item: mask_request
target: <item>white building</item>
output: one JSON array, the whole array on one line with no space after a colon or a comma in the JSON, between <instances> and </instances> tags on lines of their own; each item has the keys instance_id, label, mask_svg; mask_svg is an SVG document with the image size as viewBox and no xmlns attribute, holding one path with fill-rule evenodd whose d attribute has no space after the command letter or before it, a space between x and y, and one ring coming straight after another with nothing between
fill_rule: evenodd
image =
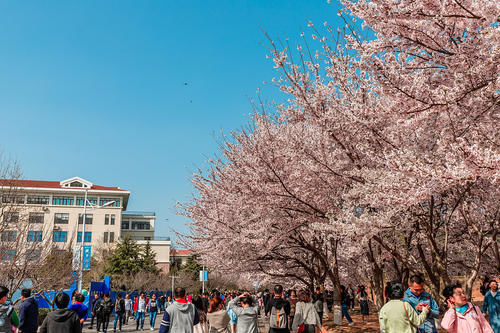
<instances>
[{"instance_id":1,"label":"white building","mask_svg":"<svg viewBox=\"0 0 500 333\"><path fill-rule=\"evenodd\" d=\"M83 245L91 249L104 244L114 244L121 236L128 235L139 242L144 243L149 239L157 256L157 261L163 270L168 271L169 264L170 240L161 241L154 238L154 229L155 213L127 214L126 210L130 192L121 188L97 185L78 177L74 177L63 181L45 181L0 179L0 199L3 206L10 205L14 207L2 216L6 226L2 232L2 240L9 240L17 235L16 226L17 221L29 221L29 227L28 240L32 235L33 241L41 242L49 240L65 248L72 248L76 245ZM87 200L85 224L85 231L83 223L85 196ZM128 228L124 228L127 224L122 223L125 216L125 221L130 222ZM167 255L162 255L166 251Z\"/></svg>"},{"instance_id":2,"label":"white building","mask_svg":"<svg viewBox=\"0 0 500 333\"><path fill-rule=\"evenodd\" d=\"M122 237L129 236L139 244L143 245L149 242L156 255L157 266L166 273L168 273L170 266L170 255L171 242L169 237L155 237L155 223L156 217L155 212L125 211L122 214L121 233Z\"/></svg>"}]
</instances>

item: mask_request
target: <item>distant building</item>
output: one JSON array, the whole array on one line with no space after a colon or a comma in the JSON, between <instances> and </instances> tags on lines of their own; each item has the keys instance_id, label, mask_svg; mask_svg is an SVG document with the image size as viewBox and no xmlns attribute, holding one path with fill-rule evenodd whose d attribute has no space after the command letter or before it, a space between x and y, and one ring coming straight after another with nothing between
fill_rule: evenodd
<instances>
[{"instance_id":1,"label":"distant building","mask_svg":"<svg viewBox=\"0 0 500 333\"><path fill-rule=\"evenodd\" d=\"M168 274L170 266L170 255L171 242L169 237L155 237L154 230L156 217L155 212L126 211L122 213L121 233L122 237L129 236L139 244L145 245L149 240L149 242L156 255L157 266L164 272Z\"/></svg>"},{"instance_id":2,"label":"distant building","mask_svg":"<svg viewBox=\"0 0 500 333\"><path fill-rule=\"evenodd\" d=\"M189 250L173 249L170 252L170 259L171 265L177 265L175 266L180 267L183 265L187 263L189 258L193 256L192 251Z\"/></svg>"}]
</instances>

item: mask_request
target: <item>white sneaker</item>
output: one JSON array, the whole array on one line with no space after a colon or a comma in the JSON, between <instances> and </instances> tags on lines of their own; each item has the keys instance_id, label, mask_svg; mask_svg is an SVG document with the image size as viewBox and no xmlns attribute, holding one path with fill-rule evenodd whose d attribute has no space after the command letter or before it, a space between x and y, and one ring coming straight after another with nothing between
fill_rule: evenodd
<instances>
[{"instance_id":1,"label":"white sneaker","mask_svg":"<svg viewBox=\"0 0 500 333\"><path fill-rule=\"evenodd\" d=\"M149 329L152 331L155 329L152 327Z\"/></svg>"},{"instance_id":2,"label":"white sneaker","mask_svg":"<svg viewBox=\"0 0 500 333\"><path fill-rule=\"evenodd\" d=\"M354 322L351 322L347 325L351 326L354 325Z\"/></svg>"}]
</instances>

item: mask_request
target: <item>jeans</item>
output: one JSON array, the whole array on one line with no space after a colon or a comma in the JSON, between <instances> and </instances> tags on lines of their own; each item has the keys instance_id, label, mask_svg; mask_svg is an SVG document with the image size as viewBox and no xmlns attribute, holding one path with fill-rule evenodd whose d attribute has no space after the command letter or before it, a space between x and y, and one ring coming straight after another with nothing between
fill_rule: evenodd
<instances>
[{"instance_id":1,"label":"jeans","mask_svg":"<svg viewBox=\"0 0 500 333\"><path fill-rule=\"evenodd\" d=\"M150 324L153 329L155 326L155 321L157 316L157 312L151 312L149 313L150 319Z\"/></svg>"},{"instance_id":2,"label":"jeans","mask_svg":"<svg viewBox=\"0 0 500 333\"><path fill-rule=\"evenodd\" d=\"M348 312L348 305L346 304L342 304L342 320L344 317L345 316L349 323L352 323L353 322Z\"/></svg>"},{"instance_id":3,"label":"jeans","mask_svg":"<svg viewBox=\"0 0 500 333\"><path fill-rule=\"evenodd\" d=\"M323 324L323 312L317 312L320 320L320 323Z\"/></svg>"},{"instance_id":4,"label":"jeans","mask_svg":"<svg viewBox=\"0 0 500 333\"><path fill-rule=\"evenodd\" d=\"M140 324L140 328L142 329L144 325L145 316L145 312L137 312L136 315L136 330L140 329L139 328L139 324Z\"/></svg>"},{"instance_id":5,"label":"jeans","mask_svg":"<svg viewBox=\"0 0 500 333\"><path fill-rule=\"evenodd\" d=\"M109 324L110 314L101 314L103 315L98 315L97 320L97 331L100 331L101 325L102 323L103 332L107 332L107 329Z\"/></svg>"},{"instance_id":6,"label":"jeans","mask_svg":"<svg viewBox=\"0 0 500 333\"><path fill-rule=\"evenodd\" d=\"M131 310L126 310L124 317L124 324L128 324L129 317L131 316Z\"/></svg>"},{"instance_id":7,"label":"jeans","mask_svg":"<svg viewBox=\"0 0 500 333\"><path fill-rule=\"evenodd\" d=\"M117 312L116 314L115 312L114 323L114 330L116 330L117 324L117 320L119 324L119 330L123 329L122 328L122 325L124 314L123 312Z\"/></svg>"}]
</instances>

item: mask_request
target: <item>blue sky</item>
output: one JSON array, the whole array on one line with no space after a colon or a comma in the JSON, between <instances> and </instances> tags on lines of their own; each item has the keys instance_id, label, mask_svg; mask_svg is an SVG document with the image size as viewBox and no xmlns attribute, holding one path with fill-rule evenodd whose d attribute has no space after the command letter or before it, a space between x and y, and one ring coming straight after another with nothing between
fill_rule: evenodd
<instances>
[{"instance_id":1,"label":"blue sky","mask_svg":"<svg viewBox=\"0 0 500 333\"><path fill-rule=\"evenodd\" d=\"M260 27L274 38L289 37L292 42L298 40L301 31L311 34L307 27L307 19L320 26L327 20L331 25L339 24L336 12L339 7L324 0L251 0L177 1L168 0L102 1L0 1L0 150L18 160L22 167L25 179L58 180L79 176L101 185L118 186L132 191L128 210L157 211L157 236L171 236L170 229L186 232L185 219L175 215L175 202L187 200L193 190L189 182L190 174L217 151L216 139L221 132L239 128L247 123L251 108L249 99L255 97L257 89L262 89L264 99L269 101L282 99L277 89L264 83L277 75L270 60L266 58L265 38Z\"/></svg>"}]
</instances>

